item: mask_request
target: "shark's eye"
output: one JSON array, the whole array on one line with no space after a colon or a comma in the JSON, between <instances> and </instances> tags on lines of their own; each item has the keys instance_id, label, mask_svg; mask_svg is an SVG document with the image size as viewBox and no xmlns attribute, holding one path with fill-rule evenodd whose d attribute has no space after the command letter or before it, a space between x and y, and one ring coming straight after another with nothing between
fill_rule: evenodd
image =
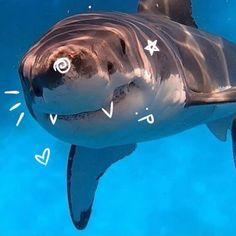
<instances>
[{"instance_id":1,"label":"shark's eye","mask_svg":"<svg viewBox=\"0 0 236 236\"><path fill-rule=\"evenodd\" d=\"M122 39L120 39L120 42L122 49L123 54L126 54L126 44L124 40Z\"/></svg>"},{"instance_id":2,"label":"shark's eye","mask_svg":"<svg viewBox=\"0 0 236 236\"><path fill-rule=\"evenodd\" d=\"M107 69L109 74L112 74L116 71L114 66L113 63L112 63L108 61L107 65Z\"/></svg>"}]
</instances>

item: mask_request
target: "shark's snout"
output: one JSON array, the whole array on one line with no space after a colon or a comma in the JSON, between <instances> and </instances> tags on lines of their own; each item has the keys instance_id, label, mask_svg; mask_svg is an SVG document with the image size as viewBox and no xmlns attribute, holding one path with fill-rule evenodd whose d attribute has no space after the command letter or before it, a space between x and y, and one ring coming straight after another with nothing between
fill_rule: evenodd
<instances>
[{"instance_id":1,"label":"shark's snout","mask_svg":"<svg viewBox=\"0 0 236 236\"><path fill-rule=\"evenodd\" d=\"M24 58L21 63L19 71L21 76L22 82L27 84L34 94L35 96L39 97L43 95L43 89L46 88L52 90L62 85L67 82L67 80L73 81L78 80L90 79L97 74L98 70L96 63L95 58L91 55L82 50L78 52L69 52L63 51L59 48L57 53L52 53L51 56L48 52L44 53L37 57L33 55L33 52L29 52Z\"/></svg>"},{"instance_id":2,"label":"shark's snout","mask_svg":"<svg viewBox=\"0 0 236 236\"><path fill-rule=\"evenodd\" d=\"M36 56L33 50L26 54L21 63L19 71L23 87L28 99L32 100L32 105L43 112L47 113L66 114L72 114L100 109L110 98L111 94L108 88L109 86L109 77L115 70L115 65L108 60L102 60L98 61L97 55L86 49L71 50L69 46L65 47L53 49L51 53L46 52Z\"/></svg>"}]
</instances>

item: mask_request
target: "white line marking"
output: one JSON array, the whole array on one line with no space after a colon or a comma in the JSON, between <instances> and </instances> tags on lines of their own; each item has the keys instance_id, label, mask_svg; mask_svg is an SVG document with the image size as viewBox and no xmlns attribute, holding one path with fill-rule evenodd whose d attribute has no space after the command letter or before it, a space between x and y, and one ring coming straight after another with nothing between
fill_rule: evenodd
<instances>
[{"instance_id":1,"label":"white line marking","mask_svg":"<svg viewBox=\"0 0 236 236\"><path fill-rule=\"evenodd\" d=\"M109 112L103 108L102 109L102 110L105 114L107 116L111 119L113 115L113 109L114 107L113 100L110 105L110 111Z\"/></svg>"},{"instance_id":2,"label":"white line marking","mask_svg":"<svg viewBox=\"0 0 236 236\"><path fill-rule=\"evenodd\" d=\"M53 118L53 115L51 113L50 116L49 116L52 124L55 125L56 121L57 121L58 115L56 114Z\"/></svg>"},{"instance_id":3,"label":"white line marking","mask_svg":"<svg viewBox=\"0 0 236 236\"><path fill-rule=\"evenodd\" d=\"M149 51L150 55L153 56L154 54L154 52L159 52L160 50L157 45L157 40L154 41L148 40L148 44L144 49L148 51Z\"/></svg>"},{"instance_id":4,"label":"white line marking","mask_svg":"<svg viewBox=\"0 0 236 236\"><path fill-rule=\"evenodd\" d=\"M22 112L19 117L17 121L16 126L18 127L24 116L24 112Z\"/></svg>"},{"instance_id":5,"label":"white line marking","mask_svg":"<svg viewBox=\"0 0 236 236\"><path fill-rule=\"evenodd\" d=\"M5 91L4 94L19 94L21 92L17 91Z\"/></svg>"},{"instance_id":6,"label":"white line marking","mask_svg":"<svg viewBox=\"0 0 236 236\"><path fill-rule=\"evenodd\" d=\"M54 63L53 67L55 71L57 71L62 74L66 74L68 71L69 73L69 71L71 67L71 63L69 59L65 57L61 58L58 58Z\"/></svg>"},{"instance_id":7,"label":"white line marking","mask_svg":"<svg viewBox=\"0 0 236 236\"><path fill-rule=\"evenodd\" d=\"M151 114L149 115L144 117L138 120L138 122L141 122L146 120L148 124L154 124L155 120L153 114Z\"/></svg>"},{"instance_id":8,"label":"white line marking","mask_svg":"<svg viewBox=\"0 0 236 236\"><path fill-rule=\"evenodd\" d=\"M39 155L37 154L36 153L35 158L37 161L38 162L43 165L46 166L49 160L50 156L50 150L49 148L45 148L42 154L43 155Z\"/></svg>"},{"instance_id":9,"label":"white line marking","mask_svg":"<svg viewBox=\"0 0 236 236\"><path fill-rule=\"evenodd\" d=\"M18 103L14 105L8 110L11 111L12 111L16 109L20 106L21 106L21 103Z\"/></svg>"}]
</instances>

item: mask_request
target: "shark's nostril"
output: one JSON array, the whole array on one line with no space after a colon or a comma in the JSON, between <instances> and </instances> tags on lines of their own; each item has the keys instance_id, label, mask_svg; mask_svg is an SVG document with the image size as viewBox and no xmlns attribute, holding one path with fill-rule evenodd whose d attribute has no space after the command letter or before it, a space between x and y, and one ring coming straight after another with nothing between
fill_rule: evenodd
<instances>
[{"instance_id":1,"label":"shark's nostril","mask_svg":"<svg viewBox=\"0 0 236 236\"><path fill-rule=\"evenodd\" d=\"M43 90L41 88L38 88L34 89L34 92L37 97L42 97L43 93Z\"/></svg>"},{"instance_id":2,"label":"shark's nostril","mask_svg":"<svg viewBox=\"0 0 236 236\"><path fill-rule=\"evenodd\" d=\"M35 96L40 97L44 96L43 95L43 88L37 83L33 81L32 85L33 91L35 95Z\"/></svg>"}]
</instances>

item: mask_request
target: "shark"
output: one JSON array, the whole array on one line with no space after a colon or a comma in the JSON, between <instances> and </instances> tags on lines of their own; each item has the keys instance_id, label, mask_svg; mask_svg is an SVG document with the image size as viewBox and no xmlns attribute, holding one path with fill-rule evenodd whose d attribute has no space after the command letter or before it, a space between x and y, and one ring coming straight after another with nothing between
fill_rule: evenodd
<instances>
[{"instance_id":1,"label":"shark","mask_svg":"<svg viewBox=\"0 0 236 236\"><path fill-rule=\"evenodd\" d=\"M132 154L135 150L138 143L158 139L179 133L199 125L207 125L209 129L219 140L226 141L228 131L231 132L234 162L236 163L236 45L227 40L199 30L197 24L192 15L192 4L190 0L139 0L137 13L131 14L116 12L91 12L77 15L64 19L56 24L31 47L20 62L19 73L27 106L34 119L46 130L59 139L71 144L68 160L67 175L67 188L70 213L73 222L76 228L81 230L86 228L90 218L96 190L100 179L112 164Z\"/></svg>"}]
</instances>

